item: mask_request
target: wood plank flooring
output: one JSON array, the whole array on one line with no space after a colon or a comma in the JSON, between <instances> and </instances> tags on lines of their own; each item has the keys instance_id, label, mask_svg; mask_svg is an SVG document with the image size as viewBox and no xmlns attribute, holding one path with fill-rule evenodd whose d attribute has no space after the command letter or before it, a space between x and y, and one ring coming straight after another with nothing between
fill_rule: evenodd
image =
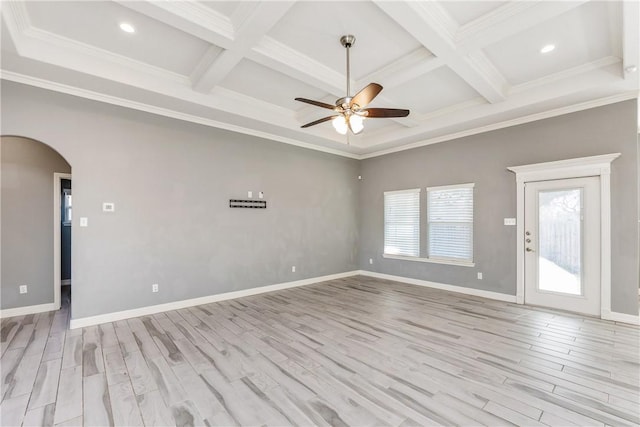
<instances>
[{"instance_id":1,"label":"wood plank flooring","mask_svg":"<svg viewBox=\"0 0 640 427\"><path fill-rule=\"evenodd\" d=\"M249 425L353 426L478 425L623 426L640 425L640 393L639 328L550 310L544 310L360 276L69 331L67 307L55 312L4 319L1 323L1 387L0 422L1 426L40 425L72 426Z\"/></svg>"}]
</instances>

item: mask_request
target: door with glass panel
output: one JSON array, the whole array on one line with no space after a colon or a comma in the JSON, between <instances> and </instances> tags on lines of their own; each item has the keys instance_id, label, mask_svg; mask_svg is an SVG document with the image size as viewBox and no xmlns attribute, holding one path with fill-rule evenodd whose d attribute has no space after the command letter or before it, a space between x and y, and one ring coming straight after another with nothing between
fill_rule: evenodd
<instances>
[{"instance_id":1,"label":"door with glass panel","mask_svg":"<svg viewBox=\"0 0 640 427\"><path fill-rule=\"evenodd\" d=\"M599 177L589 177L525 183L525 303L593 315L600 315L600 192Z\"/></svg>"}]
</instances>

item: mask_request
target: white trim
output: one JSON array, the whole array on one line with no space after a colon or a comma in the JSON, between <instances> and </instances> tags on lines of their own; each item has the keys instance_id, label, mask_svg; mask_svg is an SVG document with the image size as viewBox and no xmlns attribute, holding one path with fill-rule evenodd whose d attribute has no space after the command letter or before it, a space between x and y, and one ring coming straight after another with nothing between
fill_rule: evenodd
<instances>
[{"instance_id":1,"label":"white trim","mask_svg":"<svg viewBox=\"0 0 640 427\"><path fill-rule=\"evenodd\" d=\"M76 87L50 81L6 70L0 70L0 78L11 81L21 83L83 98L163 116L198 124L280 142L291 145L354 159L360 159L360 155L305 142L291 138L232 124L222 122L147 104Z\"/></svg>"},{"instance_id":2,"label":"white trim","mask_svg":"<svg viewBox=\"0 0 640 427\"><path fill-rule=\"evenodd\" d=\"M414 257L398 255L390 254L383 254L383 258L403 260L406 261L413 261L429 263L441 264L458 266L469 267L474 267L476 263L468 261L462 261L443 259L432 258Z\"/></svg>"},{"instance_id":3,"label":"white trim","mask_svg":"<svg viewBox=\"0 0 640 427\"><path fill-rule=\"evenodd\" d=\"M248 289L217 294L196 298L137 308L128 310L75 319L71 319L70 324L70 329L74 329L127 319L129 318L142 316L216 302L243 297L308 285L320 282L338 279L357 275L359 271L351 271L295 281L276 284Z\"/></svg>"},{"instance_id":4,"label":"white trim","mask_svg":"<svg viewBox=\"0 0 640 427\"><path fill-rule=\"evenodd\" d=\"M392 148L375 151L363 154L358 157L361 160L412 149L443 142L510 127L576 112L638 98L638 91L636 90L584 102L528 115L462 131L448 134Z\"/></svg>"},{"instance_id":5,"label":"white trim","mask_svg":"<svg viewBox=\"0 0 640 427\"><path fill-rule=\"evenodd\" d=\"M509 167L507 169L517 174L517 180L533 181L579 177L572 174L575 169L578 173L586 173L586 176L598 175L602 169L610 169L610 163L615 159L621 155L621 153L613 153L609 154L563 160Z\"/></svg>"},{"instance_id":6,"label":"white trim","mask_svg":"<svg viewBox=\"0 0 640 427\"><path fill-rule=\"evenodd\" d=\"M601 317L605 319L605 313L611 313L611 220L610 197L610 178L611 162L620 156L620 152L610 154L511 167L506 168L516 174L517 191L516 195L517 217L516 257L517 263L516 292L517 304L524 304L524 246L525 182L593 176L600 176L601 218L601 251L600 255L601 263Z\"/></svg>"},{"instance_id":7,"label":"white trim","mask_svg":"<svg viewBox=\"0 0 640 427\"><path fill-rule=\"evenodd\" d=\"M53 302L44 304L28 306L12 308L4 309L0 310L0 317L2 319L11 317L28 315L33 314L50 311L58 310L60 308L55 306Z\"/></svg>"},{"instance_id":8,"label":"white trim","mask_svg":"<svg viewBox=\"0 0 640 427\"><path fill-rule=\"evenodd\" d=\"M466 287L440 283L411 278L361 270L358 274L377 278L395 281L409 284L443 290L491 299L507 302L516 303L516 296L512 295L478 289L475 289Z\"/></svg>"},{"instance_id":9,"label":"white trim","mask_svg":"<svg viewBox=\"0 0 640 427\"><path fill-rule=\"evenodd\" d=\"M624 323L635 325L640 325L640 315L633 315L622 313L616 312L612 312L608 310L603 310L601 316L602 320L607 320Z\"/></svg>"},{"instance_id":10,"label":"white trim","mask_svg":"<svg viewBox=\"0 0 640 427\"><path fill-rule=\"evenodd\" d=\"M446 185L441 186L437 186L427 187L426 190L429 191L447 190L461 188L473 188L475 187L475 183L466 183L462 184Z\"/></svg>"},{"instance_id":11,"label":"white trim","mask_svg":"<svg viewBox=\"0 0 640 427\"><path fill-rule=\"evenodd\" d=\"M54 185L53 192L53 230L54 277L54 298L52 311L60 309L61 303L61 232L60 228L61 224L61 204L60 200L61 188L61 179L72 179L72 175L65 173L56 173L53 174Z\"/></svg>"},{"instance_id":12,"label":"white trim","mask_svg":"<svg viewBox=\"0 0 640 427\"><path fill-rule=\"evenodd\" d=\"M385 190L384 195L398 194L407 193L420 193L422 189L418 188L414 188L416 189L397 190L391 191L386 191Z\"/></svg>"}]
</instances>

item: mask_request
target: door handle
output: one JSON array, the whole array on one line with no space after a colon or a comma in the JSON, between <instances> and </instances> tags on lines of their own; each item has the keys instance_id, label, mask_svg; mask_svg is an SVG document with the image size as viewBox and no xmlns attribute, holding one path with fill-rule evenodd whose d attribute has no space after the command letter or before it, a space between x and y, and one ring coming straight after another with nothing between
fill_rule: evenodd
<instances>
[{"instance_id":1,"label":"door handle","mask_svg":"<svg viewBox=\"0 0 640 427\"><path fill-rule=\"evenodd\" d=\"M526 241L528 243L532 242L531 241L531 239L527 238Z\"/></svg>"},{"instance_id":2,"label":"door handle","mask_svg":"<svg viewBox=\"0 0 640 427\"><path fill-rule=\"evenodd\" d=\"M528 247L526 249L527 252L534 252L534 250Z\"/></svg>"}]
</instances>

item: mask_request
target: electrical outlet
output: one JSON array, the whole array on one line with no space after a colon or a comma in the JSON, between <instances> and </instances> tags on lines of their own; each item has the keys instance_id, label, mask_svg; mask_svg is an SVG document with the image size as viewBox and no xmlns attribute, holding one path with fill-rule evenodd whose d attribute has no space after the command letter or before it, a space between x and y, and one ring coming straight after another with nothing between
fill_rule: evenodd
<instances>
[{"instance_id":1,"label":"electrical outlet","mask_svg":"<svg viewBox=\"0 0 640 427\"><path fill-rule=\"evenodd\" d=\"M477 278L478 280L482 280L483 278L483 274L482 272L478 272L477 274Z\"/></svg>"},{"instance_id":2,"label":"electrical outlet","mask_svg":"<svg viewBox=\"0 0 640 427\"><path fill-rule=\"evenodd\" d=\"M20 285L19 288L19 292L20 294L24 294L28 293L28 290L27 285Z\"/></svg>"},{"instance_id":3,"label":"electrical outlet","mask_svg":"<svg viewBox=\"0 0 640 427\"><path fill-rule=\"evenodd\" d=\"M291 270L292 272L296 272L296 267L294 266L292 266Z\"/></svg>"},{"instance_id":4,"label":"electrical outlet","mask_svg":"<svg viewBox=\"0 0 640 427\"><path fill-rule=\"evenodd\" d=\"M155 293L159 292L159 285L157 284L152 284L152 292Z\"/></svg>"},{"instance_id":5,"label":"electrical outlet","mask_svg":"<svg viewBox=\"0 0 640 427\"><path fill-rule=\"evenodd\" d=\"M369 264L373 264L373 260L371 257L369 260Z\"/></svg>"}]
</instances>

